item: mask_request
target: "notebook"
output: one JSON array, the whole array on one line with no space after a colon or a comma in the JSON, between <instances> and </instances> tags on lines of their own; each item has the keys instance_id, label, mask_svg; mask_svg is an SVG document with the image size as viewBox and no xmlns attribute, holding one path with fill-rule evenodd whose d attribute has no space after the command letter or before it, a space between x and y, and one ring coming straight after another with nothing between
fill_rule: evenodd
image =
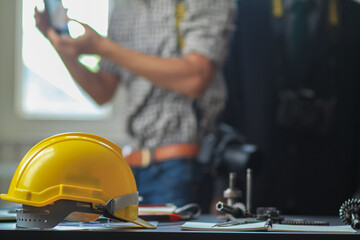
<instances>
[{"instance_id":1,"label":"notebook","mask_svg":"<svg viewBox=\"0 0 360 240\"><path fill-rule=\"evenodd\" d=\"M198 222L185 222L181 227L182 230L189 230L212 231L261 231L284 232L307 232L330 233L357 233L357 231L353 229L350 225L326 226L297 225L276 224L268 225L267 222L261 222L240 224L236 225L220 226L216 223Z\"/></svg>"}]
</instances>

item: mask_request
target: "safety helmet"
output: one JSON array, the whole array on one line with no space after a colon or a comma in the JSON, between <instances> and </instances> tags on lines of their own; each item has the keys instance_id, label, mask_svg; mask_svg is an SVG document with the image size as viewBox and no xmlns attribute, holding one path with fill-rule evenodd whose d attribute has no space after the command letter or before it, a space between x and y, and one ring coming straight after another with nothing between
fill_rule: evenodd
<instances>
[{"instance_id":1,"label":"safety helmet","mask_svg":"<svg viewBox=\"0 0 360 240\"><path fill-rule=\"evenodd\" d=\"M101 215L112 218L132 222L147 228L156 228L151 224L138 217L138 194L135 180L132 171L122 155L121 148L112 142L99 136L86 133L65 133L50 137L40 142L27 152L15 172L7 194L1 194L0 197L5 200L23 204L23 209L17 212L17 227L28 227L49 228L53 227L70 215L70 218L79 221L87 221L95 219Z\"/></svg>"}]
</instances>

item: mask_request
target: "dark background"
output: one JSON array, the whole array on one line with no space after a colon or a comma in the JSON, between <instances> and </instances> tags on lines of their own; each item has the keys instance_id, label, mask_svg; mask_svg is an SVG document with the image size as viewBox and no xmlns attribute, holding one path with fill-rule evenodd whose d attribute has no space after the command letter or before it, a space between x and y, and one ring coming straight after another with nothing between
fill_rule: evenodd
<instances>
[{"instance_id":1,"label":"dark background","mask_svg":"<svg viewBox=\"0 0 360 240\"><path fill-rule=\"evenodd\" d=\"M326 117L317 126L308 128L300 125L282 126L277 119L280 105L279 94L284 88L284 82L279 83L279 73L287 68L286 64L279 64L279 56L283 51L284 44L279 44L279 36L274 29L274 19L272 15L272 0L238 0L237 29L232 43L231 50L224 69L229 92L228 104L221 121L232 125L250 143L257 145L261 154L261 160L254 164L253 207L268 206L277 207L285 214L337 215L340 205L349 198L353 197L359 187L360 139L359 93L360 83L360 3L348 0L338 1L339 23L336 46L331 45L327 20L319 21L314 39L310 44L310 52L303 64L301 72L306 87L315 89L318 99L335 99L336 103L326 124ZM237 182L245 194L245 179L242 174ZM326 19L327 7L323 8L321 19ZM305 111L297 117L306 117L310 113ZM282 79L292 82L291 76ZM332 56L336 60L330 63ZM328 1L323 5L328 6Z\"/></svg>"}]
</instances>

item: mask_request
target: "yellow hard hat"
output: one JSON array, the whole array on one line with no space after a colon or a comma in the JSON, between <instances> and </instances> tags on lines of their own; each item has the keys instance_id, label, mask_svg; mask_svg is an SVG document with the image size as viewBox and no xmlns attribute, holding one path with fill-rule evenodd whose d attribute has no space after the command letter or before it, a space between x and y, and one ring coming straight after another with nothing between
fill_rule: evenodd
<instances>
[{"instance_id":1,"label":"yellow hard hat","mask_svg":"<svg viewBox=\"0 0 360 240\"><path fill-rule=\"evenodd\" d=\"M85 221L101 215L108 217L133 222L148 229L156 227L138 217L138 196L136 184L132 171L122 155L121 148L112 142L99 136L86 133L64 133L47 138L36 145L25 155L14 174L7 194L0 195L2 199L9 201L23 204L23 210L17 212L17 227L34 227L47 228L55 226L64 219L72 214L77 221Z\"/></svg>"}]
</instances>

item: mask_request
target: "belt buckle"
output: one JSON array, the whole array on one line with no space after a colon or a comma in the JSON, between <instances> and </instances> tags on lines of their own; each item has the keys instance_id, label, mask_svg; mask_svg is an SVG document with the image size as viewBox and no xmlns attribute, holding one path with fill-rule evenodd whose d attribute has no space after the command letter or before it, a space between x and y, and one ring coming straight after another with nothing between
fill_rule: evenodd
<instances>
[{"instance_id":1,"label":"belt buckle","mask_svg":"<svg viewBox=\"0 0 360 240\"><path fill-rule=\"evenodd\" d=\"M142 149L141 152L141 167L144 168L148 167L150 165L151 161L151 153L150 149Z\"/></svg>"}]
</instances>

